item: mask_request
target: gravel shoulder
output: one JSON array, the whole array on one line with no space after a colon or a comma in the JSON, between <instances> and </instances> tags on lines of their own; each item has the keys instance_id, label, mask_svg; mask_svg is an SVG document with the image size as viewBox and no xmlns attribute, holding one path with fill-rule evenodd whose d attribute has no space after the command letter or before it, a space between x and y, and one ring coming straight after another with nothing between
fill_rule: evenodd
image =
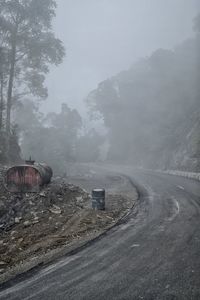
<instances>
[{"instance_id":1,"label":"gravel shoulder","mask_svg":"<svg viewBox=\"0 0 200 300\"><path fill-rule=\"evenodd\" d=\"M51 184L45 187L40 193L20 195L18 194L11 194L4 189L2 180L3 176L3 168L1 168L0 175L0 284L12 278L21 273L28 271L38 265L47 263L84 245L104 232L115 225L123 216L127 214L134 205L138 197L136 189L132 185L127 178L120 175L115 175L111 173L96 172L90 169L81 173L80 172L64 178L57 177L53 179ZM91 190L94 188L106 188L106 211L95 211L91 209Z\"/></svg>"}]
</instances>

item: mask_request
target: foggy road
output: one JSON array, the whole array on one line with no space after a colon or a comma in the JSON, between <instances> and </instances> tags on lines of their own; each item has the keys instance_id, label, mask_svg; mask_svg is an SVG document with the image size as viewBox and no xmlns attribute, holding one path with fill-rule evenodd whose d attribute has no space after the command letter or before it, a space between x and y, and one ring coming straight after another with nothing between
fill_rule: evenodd
<instances>
[{"instance_id":1,"label":"foggy road","mask_svg":"<svg viewBox=\"0 0 200 300\"><path fill-rule=\"evenodd\" d=\"M178 177L151 172L133 171L129 168L124 168L123 173L139 184L140 199L126 222L114 228L103 237L76 254L63 258L58 262L41 269L29 276L25 276L0 291L0 299L72 299L76 300L81 299L153 299L200 299L200 191L200 183L196 181Z\"/></svg>"}]
</instances>

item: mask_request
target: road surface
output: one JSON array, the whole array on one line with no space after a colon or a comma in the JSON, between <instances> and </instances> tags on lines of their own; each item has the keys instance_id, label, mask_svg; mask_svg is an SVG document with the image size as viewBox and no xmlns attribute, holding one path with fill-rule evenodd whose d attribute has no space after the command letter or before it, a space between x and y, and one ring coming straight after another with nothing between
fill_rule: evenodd
<instances>
[{"instance_id":1,"label":"road surface","mask_svg":"<svg viewBox=\"0 0 200 300\"><path fill-rule=\"evenodd\" d=\"M139 182L140 200L126 221L108 232L105 236L73 255L63 258L57 262L30 274L26 274L2 287L0 294L0 299L25 299L30 300L37 299L78 300L103 299L107 300L118 299L142 299L149 300L200 299L200 182L170 175L164 175L152 172L133 172L128 168L124 168L123 173L129 176L135 182Z\"/></svg>"}]
</instances>

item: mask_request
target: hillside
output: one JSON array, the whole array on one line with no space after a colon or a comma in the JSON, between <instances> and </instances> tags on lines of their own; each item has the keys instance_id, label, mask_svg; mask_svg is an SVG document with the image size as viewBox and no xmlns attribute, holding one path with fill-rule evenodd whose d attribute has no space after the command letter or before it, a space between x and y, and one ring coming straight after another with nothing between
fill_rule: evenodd
<instances>
[{"instance_id":1,"label":"hillside","mask_svg":"<svg viewBox=\"0 0 200 300\"><path fill-rule=\"evenodd\" d=\"M94 113L100 113L108 130L108 138L110 145L109 151L107 159L113 161L119 161L133 164L139 167L156 168L175 168L191 170L199 170L200 165L200 111L199 107L200 91L199 86L200 62L199 58L200 48L200 37L198 32L194 37L185 41L171 50L160 49L156 51L149 57L143 59L133 65L130 69L119 74L99 84L98 88L90 93L87 99L90 110Z\"/></svg>"}]
</instances>

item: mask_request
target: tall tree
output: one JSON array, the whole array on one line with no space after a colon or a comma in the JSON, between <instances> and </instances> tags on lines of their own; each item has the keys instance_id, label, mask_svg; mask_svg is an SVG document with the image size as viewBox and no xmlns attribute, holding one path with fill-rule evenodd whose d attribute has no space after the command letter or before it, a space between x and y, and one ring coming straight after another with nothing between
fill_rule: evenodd
<instances>
[{"instance_id":1,"label":"tall tree","mask_svg":"<svg viewBox=\"0 0 200 300\"><path fill-rule=\"evenodd\" d=\"M56 4L55 0L1 0L0 5L0 28L2 43L7 51L9 71L8 76L6 98L6 107L7 111L6 118L6 130L8 138L11 132L11 113L14 100L31 93L34 97L47 98L47 90L44 86L45 74L47 74L49 70L49 65L53 64L57 65L61 63L65 52L61 41L55 37L52 28L52 20L55 15Z\"/></svg>"},{"instance_id":2,"label":"tall tree","mask_svg":"<svg viewBox=\"0 0 200 300\"><path fill-rule=\"evenodd\" d=\"M3 91L4 87L4 74L3 65L4 67L3 58L3 48L0 48L0 131L2 130L3 122L3 113L4 99L4 95Z\"/></svg>"}]
</instances>

